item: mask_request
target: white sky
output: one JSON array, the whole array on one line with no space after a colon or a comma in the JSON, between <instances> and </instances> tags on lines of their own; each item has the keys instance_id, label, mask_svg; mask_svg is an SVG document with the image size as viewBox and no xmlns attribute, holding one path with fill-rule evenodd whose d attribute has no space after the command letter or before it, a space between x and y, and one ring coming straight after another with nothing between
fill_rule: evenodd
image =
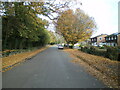
<instances>
[{"instance_id":1,"label":"white sky","mask_svg":"<svg viewBox=\"0 0 120 90\"><path fill-rule=\"evenodd\" d=\"M90 16L94 17L95 21L96 21L97 25L98 28L93 36L95 36L101 34L110 34L118 32L118 3L120 0L78 0L82 2L82 6L80 6L81 9L85 11L85 13L86 13ZM78 5L77 7L79 7Z\"/></svg>"},{"instance_id":2,"label":"white sky","mask_svg":"<svg viewBox=\"0 0 120 90\"><path fill-rule=\"evenodd\" d=\"M79 3L79 1L82 2L82 6L78 5L73 5L75 6L70 8L74 8L77 7L82 9L86 13L90 16L94 17L95 20L97 24L97 28L98 27L96 31L93 35L94 36L101 34L110 34L118 32L118 3L120 0L77 0ZM47 29L52 30L53 30L54 25L52 25Z\"/></svg>"},{"instance_id":3,"label":"white sky","mask_svg":"<svg viewBox=\"0 0 120 90\"><path fill-rule=\"evenodd\" d=\"M78 2L82 2L82 6L80 5L72 5L75 7L70 7L74 9L75 8L79 8L81 9L91 17L94 17L95 21L97 24L97 29L95 33L92 35L95 36L102 34L109 34L107 35L118 32L118 3L120 0L77 0ZM50 27L48 29L53 31L54 27L54 25L50 25Z\"/></svg>"}]
</instances>

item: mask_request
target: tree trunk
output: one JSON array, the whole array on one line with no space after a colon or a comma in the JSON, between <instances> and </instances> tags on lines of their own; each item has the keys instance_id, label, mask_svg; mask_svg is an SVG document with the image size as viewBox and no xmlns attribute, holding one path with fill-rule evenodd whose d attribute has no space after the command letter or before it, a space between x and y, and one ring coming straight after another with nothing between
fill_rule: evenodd
<instances>
[{"instance_id":1,"label":"tree trunk","mask_svg":"<svg viewBox=\"0 0 120 90\"><path fill-rule=\"evenodd\" d=\"M16 37L15 42L15 49L19 48L18 47L18 39Z\"/></svg>"},{"instance_id":2,"label":"tree trunk","mask_svg":"<svg viewBox=\"0 0 120 90\"><path fill-rule=\"evenodd\" d=\"M26 39L22 39L20 42L19 49L23 49L23 44L25 40Z\"/></svg>"}]
</instances>

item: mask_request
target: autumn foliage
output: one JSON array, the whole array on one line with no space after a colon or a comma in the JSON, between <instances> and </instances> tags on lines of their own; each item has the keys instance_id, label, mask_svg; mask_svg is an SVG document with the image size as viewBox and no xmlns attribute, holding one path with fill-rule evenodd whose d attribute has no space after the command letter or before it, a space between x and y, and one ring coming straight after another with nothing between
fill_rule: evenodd
<instances>
[{"instance_id":1,"label":"autumn foliage","mask_svg":"<svg viewBox=\"0 0 120 90\"><path fill-rule=\"evenodd\" d=\"M76 9L75 13L74 11L70 9L65 11L59 16L59 17L57 21L56 26L57 32L59 32L65 39L67 43L75 44L76 43L79 41L83 41L87 39L91 36L94 31L96 27L96 25L93 19L94 18L92 18L85 14L82 10L78 9Z\"/></svg>"},{"instance_id":2,"label":"autumn foliage","mask_svg":"<svg viewBox=\"0 0 120 90\"><path fill-rule=\"evenodd\" d=\"M89 54L82 52L78 50L69 49L65 49L64 51L69 52L72 57L73 58L75 59L71 61L78 64L79 64L85 68L89 73L93 75L101 81L105 83L104 84L108 86L109 87L114 88L118 88L120 84L118 83L120 75L119 72L118 67L120 66L120 62L111 60L110 59L99 56Z\"/></svg>"}]
</instances>

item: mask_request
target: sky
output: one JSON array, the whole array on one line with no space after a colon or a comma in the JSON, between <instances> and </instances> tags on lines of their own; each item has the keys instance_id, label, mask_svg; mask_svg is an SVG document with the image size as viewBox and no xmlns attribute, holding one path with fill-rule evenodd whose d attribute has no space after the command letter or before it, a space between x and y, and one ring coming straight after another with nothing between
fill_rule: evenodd
<instances>
[{"instance_id":1,"label":"sky","mask_svg":"<svg viewBox=\"0 0 120 90\"><path fill-rule=\"evenodd\" d=\"M105 34L109 34L107 35L118 32L118 3L120 0L78 0L82 2L82 7L81 5L80 7L81 9L90 16L94 17L95 21L97 25L97 27L96 31L93 35L92 37L97 36L95 35ZM79 7L80 6L78 6L75 7Z\"/></svg>"},{"instance_id":2,"label":"sky","mask_svg":"<svg viewBox=\"0 0 120 90\"><path fill-rule=\"evenodd\" d=\"M74 5L70 8L79 8L83 10L85 10L83 11L89 15L89 16L94 18L97 25L97 28L95 32L92 37L102 34L109 34L107 35L118 32L118 3L120 0L77 0L78 2L82 2L82 5ZM48 29L48 30L52 30L52 31L54 30L54 26L55 25L51 24ZM60 1L62 0L58 0L56 1ZM50 19L46 18L44 19L48 19L48 20ZM44 18L43 16L42 18Z\"/></svg>"},{"instance_id":3,"label":"sky","mask_svg":"<svg viewBox=\"0 0 120 90\"><path fill-rule=\"evenodd\" d=\"M92 36L92 37L102 34L106 34L110 35L110 34L118 32L118 3L120 0L77 0L78 2L82 2L82 5L74 5L70 8L76 9L74 8L78 8L82 9L85 13L89 15L89 16L94 18L97 25L97 29L96 30ZM53 25L52 25L47 29L51 29L52 30Z\"/></svg>"}]
</instances>

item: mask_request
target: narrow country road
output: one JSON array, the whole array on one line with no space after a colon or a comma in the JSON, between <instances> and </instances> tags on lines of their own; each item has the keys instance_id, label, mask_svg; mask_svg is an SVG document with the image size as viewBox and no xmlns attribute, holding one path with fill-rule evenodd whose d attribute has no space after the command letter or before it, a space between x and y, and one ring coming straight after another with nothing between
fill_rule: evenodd
<instances>
[{"instance_id":1,"label":"narrow country road","mask_svg":"<svg viewBox=\"0 0 120 90\"><path fill-rule=\"evenodd\" d=\"M33 58L19 65L8 71L3 73L3 88L105 88L106 86L101 82L91 75L90 75L79 65L72 63L71 62L72 58L70 58L69 54L61 50L59 50L58 51L57 46L53 46L38 54Z\"/></svg>"}]
</instances>

